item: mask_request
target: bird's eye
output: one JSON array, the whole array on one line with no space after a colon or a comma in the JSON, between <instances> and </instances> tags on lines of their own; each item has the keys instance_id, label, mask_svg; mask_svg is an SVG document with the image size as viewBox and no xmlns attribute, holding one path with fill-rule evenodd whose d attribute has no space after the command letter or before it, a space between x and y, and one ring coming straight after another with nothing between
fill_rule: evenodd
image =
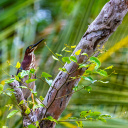
<instances>
[{"instance_id":1,"label":"bird's eye","mask_svg":"<svg viewBox=\"0 0 128 128\"><path fill-rule=\"evenodd\" d=\"M29 49L33 48L31 47L33 46L29 46Z\"/></svg>"}]
</instances>

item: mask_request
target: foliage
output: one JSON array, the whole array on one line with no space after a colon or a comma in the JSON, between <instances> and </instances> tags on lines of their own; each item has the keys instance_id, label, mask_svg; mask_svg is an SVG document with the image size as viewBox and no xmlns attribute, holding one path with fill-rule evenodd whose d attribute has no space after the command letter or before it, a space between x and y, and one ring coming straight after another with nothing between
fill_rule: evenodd
<instances>
[{"instance_id":1,"label":"foliage","mask_svg":"<svg viewBox=\"0 0 128 128\"><path fill-rule=\"evenodd\" d=\"M81 111L80 116L79 118L75 117L69 117L69 121L75 120L77 121L75 121L78 126L78 127L83 128L84 126L82 122L85 121L97 121L95 120L99 121L98 120L105 122L107 121L105 120L111 117L110 115L102 115L100 112L96 111L92 112L91 110L88 111Z\"/></svg>"},{"instance_id":2,"label":"foliage","mask_svg":"<svg viewBox=\"0 0 128 128\"><path fill-rule=\"evenodd\" d=\"M90 82L90 84L86 85L82 85L82 88L80 86L76 86L73 88L74 92L74 93L81 90L81 89L87 90L87 92L90 92L92 89L91 85L95 83L95 82L108 83L101 80L94 80L90 75L97 73L101 76L106 77L108 77L108 75L106 71L104 70L109 69L110 69L114 66L110 66L106 68L103 70L99 69L101 65L101 64L98 58L94 57L90 57L86 62L88 61L93 62L89 64L87 65L83 63L79 64L78 63L76 57L81 54L81 49L77 51L76 51L74 56L66 57L62 57L64 56L57 53L56 54L52 53L54 54L53 60L54 59L60 62L62 65L63 67L63 64L58 56L61 57L63 62L69 64L70 64L72 60L75 63L78 64L78 68L79 69L75 69L78 70L81 68L87 67L91 66L92 63L94 63L95 65L95 67L93 71L91 71L87 70L82 76L75 77L71 77L73 80L78 78L79 77L83 78L85 80ZM103 118L108 116L106 115L102 116L100 112L91 112L91 110L89 111L82 111L80 115L80 119L75 117L72 119L76 119L73 121L76 122L78 126L78 127L83 128L83 125L81 119L91 120L95 119L96 120L101 120L105 122L106 120ZM22 81L20 79L24 78L25 76L29 76L28 79L29 80L24 81L28 84L31 82L38 80L36 79L31 79L31 74L35 74L36 70L35 69L31 69L29 70L23 70L18 73L14 78L10 78L9 80L5 81L5 83L11 83L15 80L16 80L20 82ZM41 79L46 82L49 86L52 86L52 82L54 81L48 79L48 77L52 77L51 75L45 72L42 72L40 79ZM38 104L34 102L28 101L27 100L28 104L33 104L34 106L32 109L34 110L41 107L45 107L45 106L42 102L45 99L41 96L39 96L39 98L41 102L43 104ZM7 118L9 118L11 117L18 112L20 111L18 110L13 110L8 114ZM48 120L53 121L57 123L59 123L53 117L49 116L46 118L44 118L44 120ZM26 86L20 86L20 88L27 88L33 93L36 98L37 96L37 92L35 92L31 89ZM21 64L18 61L15 67L11 63L12 66L20 69ZM27 113L28 115L31 111L29 107L25 110L26 115ZM64 68L60 68L58 69L64 72L68 73L66 69ZM18 105L22 105L24 103L23 99ZM75 47L71 46L71 47L67 45L65 46L72 49L73 48ZM4 92L2 86L4 85L1 85L1 90L3 93L4 95ZM36 127L32 124L27 127ZM87 56L89 55L85 54L82 53L83 56ZM49 50L51 49L47 46ZM5 91L8 90L7 88ZM72 74L72 73L73 72L69 73ZM44 79L44 80L42 79L43 77ZM11 109L13 108L8 108ZM65 52L67 52L66 50ZM77 121L78 120L80 121Z\"/></svg>"},{"instance_id":3,"label":"foliage","mask_svg":"<svg viewBox=\"0 0 128 128\"><path fill-rule=\"evenodd\" d=\"M14 110L10 112L7 116L7 118L9 118L15 115L18 111L19 110Z\"/></svg>"},{"instance_id":4,"label":"foliage","mask_svg":"<svg viewBox=\"0 0 128 128\"><path fill-rule=\"evenodd\" d=\"M37 1L33 0L23 1L5 0L1 0L0 4L1 8L0 12L1 16L0 22L1 24L0 31L1 29L1 34L0 39L1 43L0 54L0 69L1 73L0 75L1 83L0 87L1 99L0 105L1 103L0 113L2 125L9 125L9 127L21 127L16 125L22 124L21 119L17 119L14 126L12 126L13 118L9 122L5 119L8 113L3 105L12 103L7 96L3 95L3 89L7 91L7 94L13 96L11 90L6 90L7 86L5 83L6 79L12 77L5 74L15 74L16 70L15 70L6 63L6 59L7 60L14 65L23 58L24 51L22 51L26 49L23 49L36 40L38 40L42 37L47 37L48 38L47 42L49 47L55 52L53 53L67 54L72 52L72 49L68 49L65 44L65 50L61 51L63 43L67 43L71 48L75 48L75 44L78 43L83 34L87 28L88 25L93 21L100 11L100 10L106 2L106 0L97 0L93 1L87 0L76 1L72 0L67 1L67 0L62 1L58 0L54 1L48 0ZM99 57L101 62L107 59L108 65L114 65L114 69L119 74L114 74L108 77L105 77L105 80L99 80L99 78L100 74L92 72L88 70L85 74L89 74L89 76L95 80L98 80L95 85L87 86L92 88L91 93L92 94L90 97L90 93L76 93L77 97L81 96L80 100L72 100L69 105L67 111L69 111L70 106L73 106L72 110L76 111L77 107L75 104L84 105L81 107L88 106L88 102L79 102L87 99L93 101L90 106L94 106L93 110L95 108L99 108L104 111L110 112L116 114L117 117L119 113L124 113L127 109L126 105L127 101L127 76L127 69L126 64L127 51L126 47L124 47L127 43L128 38L127 38L123 39L128 33L127 24L127 20L128 18L127 15L122 24L115 33L110 39L106 47L109 48L113 46L109 51ZM41 46L36 53L42 55L41 65L41 69L37 71L39 75L42 71L46 71L54 77L57 72L58 63L57 63L51 59L51 55L46 51L46 47ZM45 94L49 86L47 86L37 78L36 83L38 85L37 89L39 94ZM39 11L42 15L42 11L46 12L47 16L41 19L37 15ZM79 85L75 91L80 87L80 85L85 85L84 78ZM106 63L102 63L101 69L104 69L106 67ZM85 67L89 65L84 64L80 64L79 68ZM101 81L106 82L110 81L109 84L102 84ZM61 71L67 72L65 68L60 68ZM124 114L123 118L127 118L127 114ZM19 77L15 76L18 81L20 81ZM107 71L108 75L111 71L111 69ZM119 49L118 53L112 54ZM125 123L121 121L122 123L120 127ZM98 102L94 101L98 98ZM25 86L20 87L25 89ZM112 127L118 127L114 126L111 123ZM119 124L119 121L115 122ZM99 127L97 124L95 126ZM57 127L62 127L61 125ZM122 39L120 42L117 42ZM71 103L74 102L74 105ZM94 104L97 103L97 106ZM46 31L50 29L50 31ZM65 110L64 114L66 114Z\"/></svg>"}]
</instances>

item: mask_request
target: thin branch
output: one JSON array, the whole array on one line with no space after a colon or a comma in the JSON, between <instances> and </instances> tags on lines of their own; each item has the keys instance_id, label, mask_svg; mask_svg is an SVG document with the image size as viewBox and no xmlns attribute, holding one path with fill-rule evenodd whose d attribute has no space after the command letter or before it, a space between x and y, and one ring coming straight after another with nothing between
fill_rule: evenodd
<instances>
[{"instance_id":1,"label":"thin branch","mask_svg":"<svg viewBox=\"0 0 128 128\"><path fill-rule=\"evenodd\" d=\"M44 106L46 109L47 107L40 99L36 97Z\"/></svg>"},{"instance_id":2,"label":"thin branch","mask_svg":"<svg viewBox=\"0 0 128 128\"><path fill-rule=\"evenodd\" d=\"M11 99L13 98L9 95L4 91L3 91L6 95L10 97L10 98L18 107L19 109L20 107L14 99Z\"/></svg>"},{"instance_id":3,"label":"thin branch","mask_svg":"<svg viewBox=\"0 0 128 128\"><path fill-rule=\"evenodd\" d=\"M49 84L44 80L40 77L37 76L37 78L38 78L44 82L49 86ZM53 86L50 86L52 87L57 90L58 89Z\"/></svg>"},{"instance_id":4,"label":"thin branch","mask_svg":"<svg viewBox=\"0 0 128 128\"><path fill-rule=\"evenodd\" d=\"M59 62L63 65L67 72L69 75L69 73L62 62L60 60L57 55L55 55L52 51L47 45L46 42L45 44L48 49L59 61Z\"/></svg>"}]
</instances>

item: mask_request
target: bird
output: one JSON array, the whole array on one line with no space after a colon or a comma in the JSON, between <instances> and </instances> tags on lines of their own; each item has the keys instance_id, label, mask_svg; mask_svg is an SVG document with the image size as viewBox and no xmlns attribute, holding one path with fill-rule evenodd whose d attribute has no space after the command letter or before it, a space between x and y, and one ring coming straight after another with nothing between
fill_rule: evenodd
<instances>
[{"instance_id":1,"label":"bird","mask_svg":"<svg viewBox=\"0 0 128 128\"><path fill-rule=\"evenodd\" d=\"M22 62L21 61L21 65L20 67L17 71L17 75L20 74L18 73L23 71L21 70L26 70L35 69L36 63L35 55L34 52L37 47L44 39L41 39L40 41L35 44L31 45L26 48L24 58ZM22 92L25 100L27 101L27 100L31 95L32 97L32 101L33 99L34 101L33 96L31 92L30 89L35 90L35 81L32 82L27 84L25 81L29 79L29 75L25 75L21 80L20 82L20 86L25 86L28 88L22 88ZM31 74L30 79L36 79L36 74L34 73L35 74Z\"/></svg>"}]
</instances>

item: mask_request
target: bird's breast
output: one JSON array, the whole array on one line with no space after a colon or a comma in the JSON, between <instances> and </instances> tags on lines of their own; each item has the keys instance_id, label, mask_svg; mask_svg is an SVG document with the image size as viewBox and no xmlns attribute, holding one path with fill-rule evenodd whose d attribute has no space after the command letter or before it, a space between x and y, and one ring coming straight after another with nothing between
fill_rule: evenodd
<instances>
[{"instance_id":1,"label":"bird's breast","mask_svg":"<svg viewBox=\"0 0 128 128\"><path fill-rule=\"evenodd\" d=\"M35 68L35 55L34 54L30 54L30 55L25 56L23 61L21 65L23 70L31 70L29 69Z\"/></svg>"}]
</instances>

